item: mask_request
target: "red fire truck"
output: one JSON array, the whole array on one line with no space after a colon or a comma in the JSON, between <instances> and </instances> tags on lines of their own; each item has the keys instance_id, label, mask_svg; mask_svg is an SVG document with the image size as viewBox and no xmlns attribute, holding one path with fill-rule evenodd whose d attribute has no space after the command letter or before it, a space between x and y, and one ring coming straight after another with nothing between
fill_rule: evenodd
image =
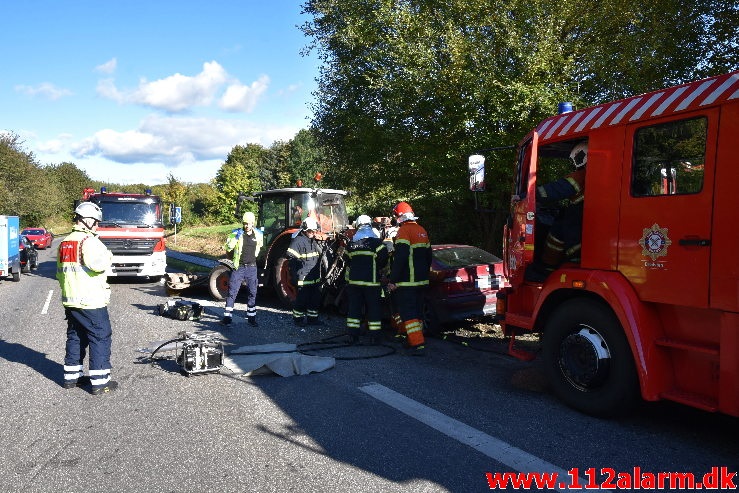
<instances>
[{"instance_id":1,"label":"red fire truck","mask_svg":"<svg viewBox=\"0 0 739 493\"><path fill-rule=\"evenodd\" d=\"M101 207L103 214L103 219L97 230L101 240L113 254L113 266L107 276L137 276L157 280L165 274L166 264L166 243L162 218L163 211L160 197L152 195L149 189L143 194L109 192L103 186L98 194L91 188L85 188L83 192L83 201L90 201Z\"/></svg>"},{"instance_id":2,"label":"red fire truck","mask_svg":"<svg viewBox=\"0 0 739 493\"><path fill-rule=\"evenodd\" d=\"M541 333L544 362L554 393L570 406L596 416L620 414L640 397L648 401L671 400L705 410L739 416L739 163L739 71L601 105L562 113L544 120L518 144L511 211L504 232L504 263L511 286L499 291L498 312L505 333L511 337L511 352L520 355L513 343L516 334ZM536 188L576 170L568 161L573 148L587 145L583 200L577 241L560 249L565 257L552 268L536 271L546 255L556 222L574 206L571 202L545 203Z\"/></svg>"}]
</instances>

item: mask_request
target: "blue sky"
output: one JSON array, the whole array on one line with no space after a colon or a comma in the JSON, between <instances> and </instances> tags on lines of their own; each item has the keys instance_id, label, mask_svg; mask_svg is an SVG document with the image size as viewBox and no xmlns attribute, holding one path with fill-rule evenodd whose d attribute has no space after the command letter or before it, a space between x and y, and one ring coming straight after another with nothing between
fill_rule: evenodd
<instances>
[{"instance_id":1,"label":"blue sky","mask_svg":"<svg viewBox=\"0 0 739 493\"><path fill-rule=\"evenodd\" d=\"M134 0L36 0L28 2L5 2L2 9L0 85L0 132L12 132L22 137L24 149L33 153L41 165L72 162L94 179L118 183L164 184L170 173L183 182L209 182L234 146L255 143L268 147L276 140L287 141L309 124L319 62L313 52L308 58L300 53L310 42L297 27L310 19L301 13L301 0Z\"/></svg>"}]
</instances>

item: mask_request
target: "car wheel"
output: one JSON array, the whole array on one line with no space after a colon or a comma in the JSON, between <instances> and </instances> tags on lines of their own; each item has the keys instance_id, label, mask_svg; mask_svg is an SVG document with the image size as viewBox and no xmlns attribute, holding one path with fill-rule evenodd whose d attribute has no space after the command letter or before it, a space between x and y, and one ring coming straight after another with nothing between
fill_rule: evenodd
<instances>
[{"instance_id":1,"label":"car wheel","mask_svg":"<svg viewBox=\"0 0 739 493\"><path fill-rule=\"evenodd\" d=\"M575 299L563 303L552 315L546 323L543 338L543 350L544 362L553 392L568 405L587 414L602 417L608 417L624 414L633 406L638 395L639 385L632 352L620 323L609 309L600 303L584 299Z\"/></svg>"},{"instance_id":2,"label":"car wheel","mask_svg":"<svg viewBox=\"0 0 739 493\"><path fill-rule=\"evenodd\" d=\"M211 296L215 299L220 301L227 298L229 290L229 283L232 269L225 265L222 264L215 267L211 272L209 276L209 289Z\"/></svg>"}]
</instances>

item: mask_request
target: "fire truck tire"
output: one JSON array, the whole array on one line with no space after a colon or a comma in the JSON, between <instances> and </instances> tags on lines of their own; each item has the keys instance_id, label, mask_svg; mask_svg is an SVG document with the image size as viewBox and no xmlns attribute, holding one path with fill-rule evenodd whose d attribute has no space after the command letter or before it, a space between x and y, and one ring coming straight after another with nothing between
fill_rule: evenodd
<instances>
[{"instance_id":1,"label":"fire truck tire","mask_svg":"<svg viewBox=\"0 0 739 493\"><path fill-rule=\"evenodd\" d=\"M639 394L638 378L631 350L620 323L610 309L597 301L582 299L573 299L562 304L552 315L546 324L543 337L543 357L552 390L566 404L584 413L600 417L611 417L626 414L635 403Z\"/></svg>"},{"instance_id":2,"label":"fire truck tire","mask_svg":"<svg viewBox=\"0 0 739 493\"><path fill-rule=\"evenodd\" d=\"M283 255L278 258L274 265L273 276L273 284L277 297L284 306L291 307L297 295L297 289L292 283L290 278L289 265L287 257Z\"/></svg>"},{"instance_id":3,"label":"fire truck tire","mask_svg":"<svg viewBox=\"0 0 739 493\"><path fill-rule=\"evenodd\" d=\"M228 295L231 270L227 265L217 265L211 272L209 276L209 289L211 296L215 299L220 301L226 299Z\"/></svg>"}]
</instances>

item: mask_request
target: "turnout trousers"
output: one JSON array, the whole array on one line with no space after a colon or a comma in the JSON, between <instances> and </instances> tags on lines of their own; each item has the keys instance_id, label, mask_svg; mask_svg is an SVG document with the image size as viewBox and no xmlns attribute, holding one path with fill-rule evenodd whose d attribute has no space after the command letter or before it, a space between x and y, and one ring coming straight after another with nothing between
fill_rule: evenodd
<instances>
[{"instance_id":1,"label":"turnout trousers","mask_svg":"<svg viewBox=\"0 0 739 493\"><path fill-rule=\"evenodd\" d=\"M68 322L66 347L64 365L64 381L77 381L83 372L83 363L89 347L89 374L92 387L106 385L110 381L112 330L107 307L93 309L65 308L66 318Z\"/></svg>"},{"instance_id":2,"label":"turnout trousers","mask_svg":"<svg viewBox=\"0 0 739 493\"><path fill-rule=\"evenodd\" d=\"M382 288L379 286L363 286L350 284L346 286L348 301L348 309L346 322L349 335L359 335L362 318L366 317L369 331L378 331L381 329L382 315Z\"/></svg>"},{"instance_id":3,"label":"turnout trousers","mask_svg":"<svg viewBox=\"0 0 739 493\"><path fill-rule=\"evenodd\" d=\"M393 294L393 299L396 305L397 310L401 320L401 333L404 332L407 338L407 346L412 347L423 346L425 342L423 331L423 308L424 296L428 286L401 286L396 289Z\"/></svg>"},{"instance_id":4,"label":"turnout trousers","mask_svg":"<svg viewBox=\"0 0 739 493\"><path fill-rule=\"evenodd\" d=\"M299 286L293 308L293 317L299 319L306 315L309 321L317 319L319 314L318 312L322 298L320 284L314 284Z\"/></svg>"}]
</instances>

